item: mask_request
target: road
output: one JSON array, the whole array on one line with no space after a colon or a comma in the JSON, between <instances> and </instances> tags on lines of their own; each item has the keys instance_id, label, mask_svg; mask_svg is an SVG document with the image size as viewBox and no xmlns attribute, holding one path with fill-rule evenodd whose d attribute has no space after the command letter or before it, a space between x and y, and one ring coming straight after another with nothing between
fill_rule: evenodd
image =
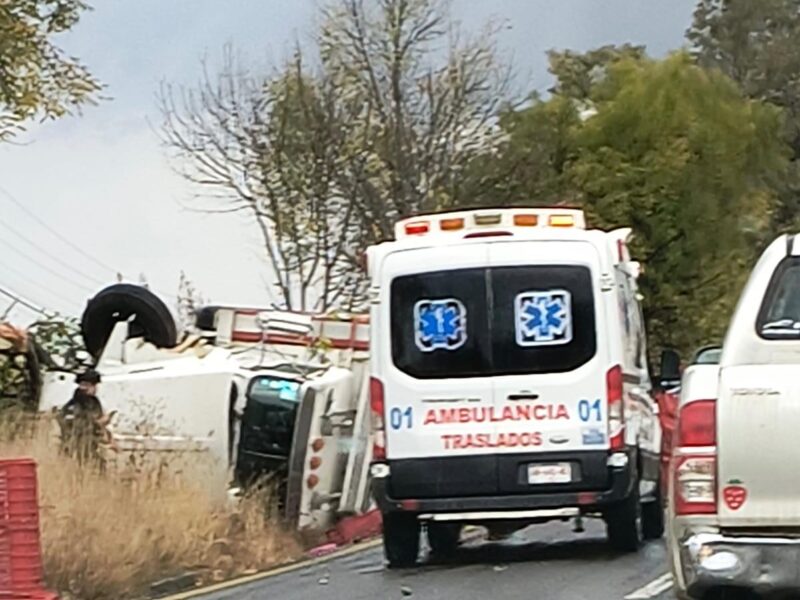
<instances>
[{"instance_id":1,"label":"road","mask_svg":"<svg viewBox=\"0 0 800 600\"><path fill-rule=\"evenodd\" d=\"M665 600L672 597L663 542L650 542L637 555L616 555L607 548L602 523L587 522L586 533L576 535L565 523L530 528L502 542L487 542L481 539L471 541L462 547L454 561L445 565L422 564L419 568L403 571L387 571L383 566L381 547L376 547L273 576L241 586L201 596L202 600L259 600L275 598L282 600L307 600L312 597L330 600L416 600L485 600L490 597L505 600L578 600L582 599L603 600Z\"/></svg>"}]
</instances>

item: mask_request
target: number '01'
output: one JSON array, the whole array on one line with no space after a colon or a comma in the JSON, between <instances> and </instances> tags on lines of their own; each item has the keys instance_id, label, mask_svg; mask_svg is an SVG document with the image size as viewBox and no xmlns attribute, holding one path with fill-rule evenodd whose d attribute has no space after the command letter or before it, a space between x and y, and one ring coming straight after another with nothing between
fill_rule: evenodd
<instances>
[{"instance_id":1,"label":"number '01'","mask_svg":"<svg viewBox=\"0 0 800 600\"><path fill-rule=\"evenodd\" d=\"M598 421L602 421L601 404L600 398L592 402L584 399L578 403L578 414L581 421L586 422L591 420Z\"/></svg>"},{"instance_id":2,"label":"number '01'","mask_svg":"<svg viewBox=\"0 0 800 600\"><path fill-rule=\"evenodd\" d=\"M408 407L404 409L397 407L390 409L389 421L391 429L398 430L404 428L411 428L413 422L412 407Z\"/></svg>"}]
</instances>

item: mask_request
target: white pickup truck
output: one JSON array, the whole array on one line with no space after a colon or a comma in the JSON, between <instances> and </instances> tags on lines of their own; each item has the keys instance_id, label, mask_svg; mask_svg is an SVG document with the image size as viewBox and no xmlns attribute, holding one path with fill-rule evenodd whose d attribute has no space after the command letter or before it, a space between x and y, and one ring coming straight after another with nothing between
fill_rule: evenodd
<instances>
[{"instance_id":1,"label":"white pickup truck","mask_svg":"<svg viewBox=\"0 0 800 600\"><path fill-rule=\"evenodd\" d=\"M730 323L718 364L694 364L684 371L671 469L669 504L669 550L677 594L681 598L706 598L709 594L742 593L795 598L800 596L800 427L800 234L780 237L766 249L752 272Z\"/></svg>"}]
</instances>

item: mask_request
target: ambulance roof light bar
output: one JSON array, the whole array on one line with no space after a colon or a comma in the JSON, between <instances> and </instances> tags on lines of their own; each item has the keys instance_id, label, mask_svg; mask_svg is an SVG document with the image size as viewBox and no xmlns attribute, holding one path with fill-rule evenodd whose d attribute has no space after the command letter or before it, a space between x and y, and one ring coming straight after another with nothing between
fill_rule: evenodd
<instances>
[{"instance_id":1,"label":"ambulance roof light bar","mask_svg":"<svg viewBox=\"0 0 800 600\"><path fill-rule=\"evenodd\" d=\"M586 229L584 212L579 209L553 207L555 208L521 208L485 209L423 215L402 220L395 224L395 239L400 239L431 235L459 235L459 237L479 237L472 234L485 228L502 229L562 228Z\"/></svg>"}]
</instances>

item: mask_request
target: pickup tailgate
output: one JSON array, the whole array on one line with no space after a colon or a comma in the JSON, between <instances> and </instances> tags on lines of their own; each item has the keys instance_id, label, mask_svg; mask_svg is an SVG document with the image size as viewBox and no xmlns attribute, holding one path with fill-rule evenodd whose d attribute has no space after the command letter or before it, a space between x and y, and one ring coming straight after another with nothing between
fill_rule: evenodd
<instances>
[{"instance_id":1,"label":"pickup tailgate","mask_svg":"<svg viewBox=\"0 0 800 600\"><path fill-rule=\"evenodd\" d=\"M723 527L759 527L800 526L800 365L780 364L768 365L733 366L722 368L717 409L719 519Z\"/></svg>"}]
</instances>

